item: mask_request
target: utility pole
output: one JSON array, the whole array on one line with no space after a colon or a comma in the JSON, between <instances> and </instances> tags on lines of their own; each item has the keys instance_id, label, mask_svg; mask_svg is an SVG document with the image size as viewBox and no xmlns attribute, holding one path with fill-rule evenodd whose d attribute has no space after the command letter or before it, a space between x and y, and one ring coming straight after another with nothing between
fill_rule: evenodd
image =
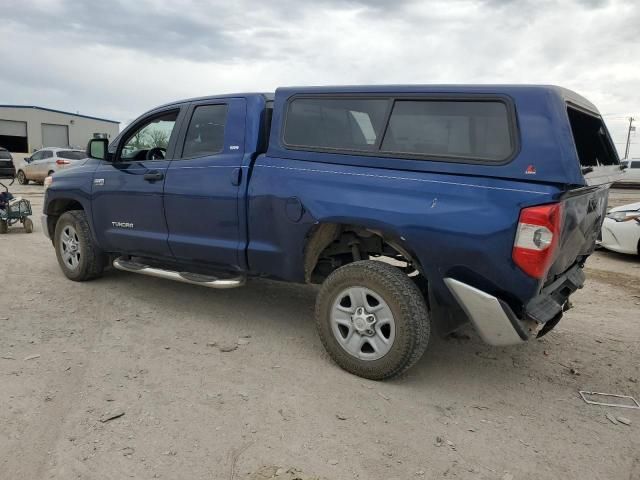
<instances>
[{"instance_id":1,"label":"utility pole","mask_svg":"<svg viewBox=\"0 0 640 480\"><path fill-rule=\"evenodd\" d=\"M629 156L630 145L630 141L631 133L634 129L633 125L634 119L635 121L634 117L629 117L629 122L627 138L626 143L625 154L624 159L627 160Z\"/></svg>"}]
</instances>

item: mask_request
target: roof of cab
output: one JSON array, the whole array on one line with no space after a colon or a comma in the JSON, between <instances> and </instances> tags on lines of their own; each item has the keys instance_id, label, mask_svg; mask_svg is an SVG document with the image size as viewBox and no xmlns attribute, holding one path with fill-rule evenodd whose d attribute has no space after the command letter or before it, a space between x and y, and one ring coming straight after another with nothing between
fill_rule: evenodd
<instances>
[{"instance_id":1,"label":"roof of cab","mask_svg":"<svg viewBox=\"0 0 640 480\"><path fill-rule=\"evenodd\" d=\"M329 94L346 93L398 94L424 93L453 94L501 94L505 95L514 94L537 94L548 92L558 95L567 102L597 113L597 107L588 100L574 91L555 85L479 84L406 84L404 85L357 85L335 86L314 86L284 87L278 88L276 92L287 97L296 94L318 94L325 93Z\"/></svg>"},{"instance_id":2,"label":"roof of cab","mask_svg":"<svg viewBox=\"0 0 640 480\"><path fill-rule=\"evenodd\" d=\"M244 93L239 93L204 96L185 99L175 101L164 104L157 107L152 110L154 110L171 106L176 105L187 103L221 99L234 98L241 98L261 96L265 98L266 101L272 101L274 98L274 92L246 92Z\"/></svg>"}]
</instances>

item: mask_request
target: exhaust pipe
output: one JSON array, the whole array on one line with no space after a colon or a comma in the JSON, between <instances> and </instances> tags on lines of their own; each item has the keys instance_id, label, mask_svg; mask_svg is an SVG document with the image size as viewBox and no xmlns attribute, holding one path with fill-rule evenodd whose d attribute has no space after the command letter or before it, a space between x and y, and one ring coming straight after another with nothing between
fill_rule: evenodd
<instances>
[{"instance_id":1,"label":"exhaust pipe","mask_svg":"<svg viewBox=\"0 0 640 480\"><path fill-rule=\"evenodd\" d=\"M121 258L118 258L113 261L113 265L116 269L133 273L137 273L154 277L160 278L218 289L226 289L239 287L244 285L246 281L246 276L240 276L221 279L216 277L188 272L181 272L162 269L135 262Z\"/></svg>"}]
</instances>

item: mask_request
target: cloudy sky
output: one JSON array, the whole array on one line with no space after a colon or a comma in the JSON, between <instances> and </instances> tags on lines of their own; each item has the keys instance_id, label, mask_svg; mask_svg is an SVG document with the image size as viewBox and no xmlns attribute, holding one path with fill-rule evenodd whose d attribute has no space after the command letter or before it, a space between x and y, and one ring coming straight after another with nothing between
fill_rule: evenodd
<instances>
[{"instance_id":1,"label":"cloudy sky","mask_svg":"<svg viewBox=\"0 0 640 480\"><path fill-rule=\"evenodd\" d=\"M574 89L596 103L605 117L618 148L623 149L626 136L626 117L632 114L640 118L640 4L630 0L446 0L441 1L383 0L205 0L173 1L2 0L0 15L0 104L33 104L115 119L126 123L153 106L180 98L237 91L272 91L278 86L299 85L406 83L552 83ZM632 155L640 157L640 127L632 145Z\"/></svg>"}]
</instances>

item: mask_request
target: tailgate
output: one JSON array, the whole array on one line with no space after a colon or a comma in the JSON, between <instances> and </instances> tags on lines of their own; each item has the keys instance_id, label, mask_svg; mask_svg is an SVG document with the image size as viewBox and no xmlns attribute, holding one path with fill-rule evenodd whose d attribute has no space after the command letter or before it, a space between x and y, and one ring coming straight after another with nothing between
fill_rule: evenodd
<instances>
[{"instance_id":1,"label":"tailgate","mask_svg":"<svg viewBox=\"0 0 640 480\"><path fill-rule=\"evenodd\" d=\"M582 263L594 250L596 241L606 214L609 188L609 184L582 188L569 191L562 199L563 211L563 225L555 259L550 269L545 283L553 282L558 276L565 272L576 263Z\"/></svg>"}]
</instances>

